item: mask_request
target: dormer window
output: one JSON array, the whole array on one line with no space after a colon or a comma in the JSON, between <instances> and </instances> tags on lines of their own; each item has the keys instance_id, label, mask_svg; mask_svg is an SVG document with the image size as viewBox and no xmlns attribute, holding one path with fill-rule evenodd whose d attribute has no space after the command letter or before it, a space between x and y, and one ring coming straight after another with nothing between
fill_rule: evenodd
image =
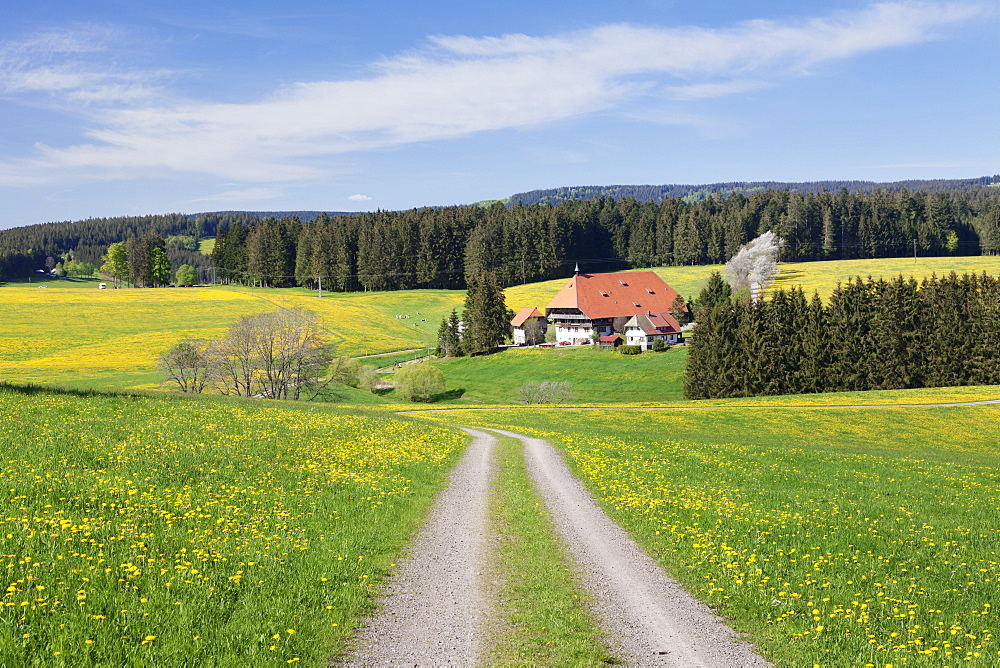
<instances>
[{"instance_id":1,"label":"dormer window","mask_svg":"<svg viewBox=\"0 0 1000 668\"><path fill-rule=\"evenodd\" d=\"M619 283L623 286L627 286L629 285L625 282L619 279Z\"/></svg>"}]
</instances>

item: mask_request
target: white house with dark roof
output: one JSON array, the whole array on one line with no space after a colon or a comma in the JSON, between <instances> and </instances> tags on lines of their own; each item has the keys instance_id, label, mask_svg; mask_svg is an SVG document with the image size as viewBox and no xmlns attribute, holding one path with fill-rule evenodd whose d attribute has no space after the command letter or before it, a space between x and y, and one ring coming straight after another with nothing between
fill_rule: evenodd
<instances>
[{"instance_id":1,"label":"white house with dark roof","mask_svg":"<svg viewBox=\"0 0 1000 668\"><path fill-rule=\"evenodd\" d=\"M670 313L648 313L634 315L624 326L627 345L638 345L644 350L649 350L658 339L669 345L676 344L682 327Z\"/></svg>"}]
</instances>

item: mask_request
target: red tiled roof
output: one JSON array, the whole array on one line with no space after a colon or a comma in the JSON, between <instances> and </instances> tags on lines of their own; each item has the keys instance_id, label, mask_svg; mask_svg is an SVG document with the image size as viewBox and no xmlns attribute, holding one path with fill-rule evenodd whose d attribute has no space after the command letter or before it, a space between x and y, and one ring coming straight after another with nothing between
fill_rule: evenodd
<instances>
[{"instance_id":1,"label":"red tiled roof","mask_svg":"<svg viewBox=\"0 0 1000 668\"><path fill-rule=\"evenodd\" d=\"M547 305L547 309L560 308L577 308L591 319L630 316L646 312L667 313L679 294L652 271L639 271L596 274L579 274L569 279L566 285Z\"/></svg>"},{"instance_id":2,"label":"red tiled roof","mask_svg":"<svg viewBox=\"0 0 1000 668\"><path fill-rule=\"evenodd\" d=\"M527 319L534 317L545 318L544 314L540 313L535 307L524 307L514 317L511 322L511 325L515 327L519 327L523 325Z\"/></svg>"},{"instance_id":3,"label":"red tiled roof","mask_svg":"<svg viewBox=\"0 0 1000 668\"><path fill-rule=\"evenodd\" d=\"M599 342L606 342L611 343L617 340L622 340L622 336L616 334L614 335L605 335L600 337Z\"/></svg>"}]
</instances>

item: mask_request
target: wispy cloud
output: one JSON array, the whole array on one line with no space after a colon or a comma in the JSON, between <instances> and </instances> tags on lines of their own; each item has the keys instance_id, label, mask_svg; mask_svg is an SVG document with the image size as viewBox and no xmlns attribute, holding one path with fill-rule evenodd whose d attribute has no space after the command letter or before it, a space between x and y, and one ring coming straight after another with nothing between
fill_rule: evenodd
<instances>
[{"instance_id":1,"label":"wispy cloud","mask_svg":"<svg viewBox=\"0 0 1000 668\"><path fill-rule=\"evenodd\" d=\"M187 101L181 106L142 105L143 77L36 64L28 57L13 67L0 55L0 80L9 92L35 90L108 101L83 143L66 147L38 146L34 158L0 165L0 182L39 180L68 173L119 177L147 170L206 173L243 182L273 182L314 177L323 173L313 158L558 121L606 110L636 116L645 105L708 99L750 92L810 72L819 65L882 49L918 43L945 36L947 28L985 14L984 5L942 2L884 2L856 11L797 21L749 21L726 29L664 28L619 24L553 36L506 35L497 37L435 36L424 48L375 64L372 76L364 79L299 83L275 92L268 99L240 104ZM35 42L61 54L74 54L72 37L53 35ZM699 123L680 109L660 116L662 122ZM100 46L98 41L80 40L78 53ZM19 51L27 54L45 51L23 43Z\"/></svg>"},{"instance_id":2,"label":"wispy cloud","mask_svg":"<svg viewBox=\"0 0 1000 668\"><path fill-rule=\"evenodd\" d=\"M113 45L128 41L123 32L103 26L83 25L66 30L41 33L21 40L0 43L0 91L8 95L22 96L35 94L66 103L106 105L120 103L132 105L148 101L156 91L152 84L164 72L132 71L106 67L105 60Z\"/></svg>"},{"instance_id":3,"label":"wispy cloud","mask_svg":"<svg viewBox=\"0 0 1000 668\"><path fill-rule=\"evenodd\" d=\"M371 201L373 198L370 196L362 194L356 194L348 196L347 200L354 202L362 202Z\"/></svg>"},{"instance_id":4,"label":"wispy cloud","mask_svg":"<svg viewBox=\"0 0 1000 668\"><path fill-rule=\"evenodd\" d=\"M234 202L257 201L277 198L283 194L280 190L266 187L250 187L252 188L234 189L195 199L194 202Z\"/></svg>"}]
</instances>

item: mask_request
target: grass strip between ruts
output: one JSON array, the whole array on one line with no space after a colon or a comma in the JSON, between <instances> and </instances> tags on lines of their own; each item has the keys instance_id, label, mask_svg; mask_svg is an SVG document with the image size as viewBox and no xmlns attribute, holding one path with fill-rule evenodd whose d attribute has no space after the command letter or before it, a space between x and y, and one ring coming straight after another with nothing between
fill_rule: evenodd
<instances>
[{"instance_id":1,"label":"grass strip between ruts","mask_svg":"<svg viewBox=\"0 0 1000 668\"><path fill-rule=\"evenodd\" d=\"M496 458L499 471L490 503L490 515L494 546L486 580L493 582L490 594L496 607L495 622L490 628L485 660L489 663L526 662L544 665L593 665L616 663L600 642L601 634L588 607L589 597L580 587L572 561L565 552L547 511L527 473L519 440L498 435Z\"/></svg>"}]
</instances>

